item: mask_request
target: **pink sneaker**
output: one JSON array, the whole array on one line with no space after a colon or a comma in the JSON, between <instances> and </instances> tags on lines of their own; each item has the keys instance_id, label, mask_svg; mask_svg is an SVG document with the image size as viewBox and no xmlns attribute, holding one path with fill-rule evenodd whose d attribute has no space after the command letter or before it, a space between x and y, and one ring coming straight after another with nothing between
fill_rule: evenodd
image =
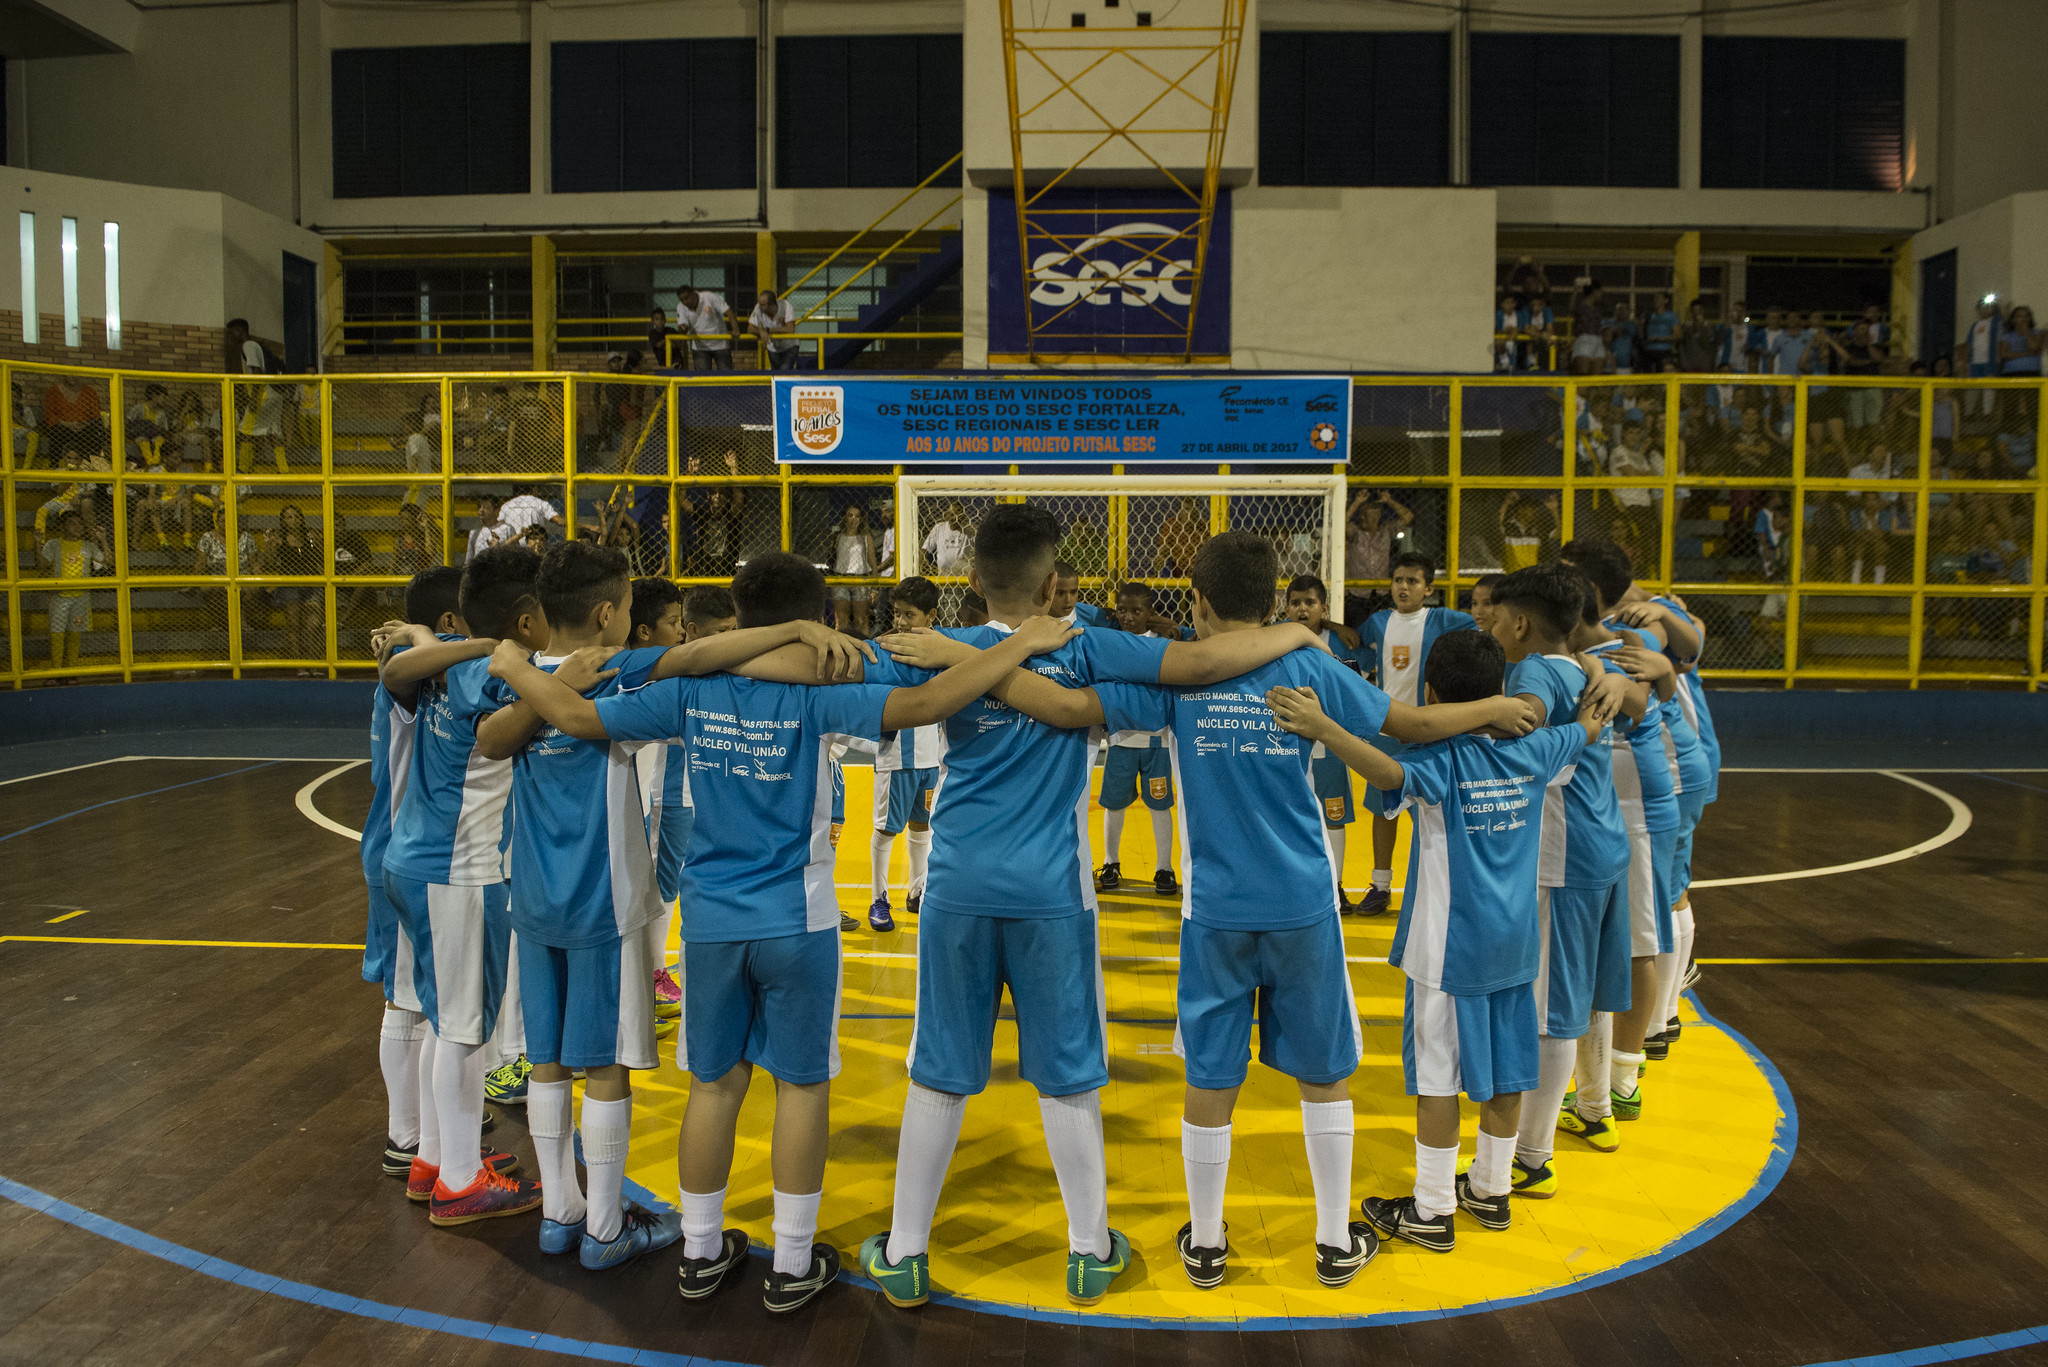
<instances>
[{"instance_id":1,"label":"pink sneaker","mask_svg":"<svg viewBox=\"0 0 2048 1367\"><path fill-rule=\"evenodd\" d=\"M663 967L654 973L654 992L655 1010L657 1017L671 1017L680 1015L682 994L681 988L667 968Z\"/></svg>"}]
</instances>

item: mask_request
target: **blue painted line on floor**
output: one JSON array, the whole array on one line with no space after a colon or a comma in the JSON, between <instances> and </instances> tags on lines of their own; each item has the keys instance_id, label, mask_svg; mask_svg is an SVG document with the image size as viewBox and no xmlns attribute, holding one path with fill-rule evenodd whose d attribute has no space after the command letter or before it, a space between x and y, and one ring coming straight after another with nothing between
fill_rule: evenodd
<instances>
[{"instance_id":1,"label":"blue painted line on floor","mask_svg":"<svg viewBox=\"0 0 2048 1367\"><path fill-rule=\"evenodd\" d=\"M1991 1354L2048 1343L2048 1323L2012 1332L1891 1353L1871 1355L1819 1364L1813 1367L1924 1367L1928 1364L1962 1361Z\"/></svg>"},{"instance_id":2,"label":"blue painted line on floor","mask_svg":"<svg viewBox=\"0 0 2048 1367\"><path fill-rule=\"evenodd\" d=\"M2018 782L1995 774L1976 772L1970 776L1989 781L1995 782L2039 793L2048 793L2048 789L2040 786Z\"/></svg>"},{"instance_id":3,"label":"blue painted line on floor","mask_svg":"<svg viewBox=\"0 0 2048 1367\"><path fill-rule=\"evenodd\" d=\"M78 816L114 805L266 768L273 767L282 761L268 761L180 783L115 798L67 812L13 832L0 836L1 843Z\"/></svg>"}]
</instances>

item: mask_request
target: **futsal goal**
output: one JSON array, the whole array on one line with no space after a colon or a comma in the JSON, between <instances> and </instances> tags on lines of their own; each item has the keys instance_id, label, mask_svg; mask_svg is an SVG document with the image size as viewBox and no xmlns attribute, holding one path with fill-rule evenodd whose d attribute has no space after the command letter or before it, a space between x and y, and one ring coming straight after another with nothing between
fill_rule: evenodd
<instances>
[{"instance_id":1,"label":"futsal goal","mask_svg":"<svg viewBox=\"0 0 2048 1367\"><path fill-rule=\"evenodd\" d=\"M922 573L941 587L941 620L952 622L967 587L973 533L989 510L999 503L1026 503L1048 509L1062 526L1059 558L1079 570L1083 598L1113 608L1115 586L1130 580L1153 587L1167 616L1189 621L1189 570L1194 553L1212 534L1243 530L1271 539L1279 556L1277 591L1298 574L1315 574L1330 586L1331 617L1340 616L1343 598L1345 481L1340 474L1234 474L1230 475L1006 475L900 476L897 487L896 528L898 576Z\"/></svg>"}]
</instances>

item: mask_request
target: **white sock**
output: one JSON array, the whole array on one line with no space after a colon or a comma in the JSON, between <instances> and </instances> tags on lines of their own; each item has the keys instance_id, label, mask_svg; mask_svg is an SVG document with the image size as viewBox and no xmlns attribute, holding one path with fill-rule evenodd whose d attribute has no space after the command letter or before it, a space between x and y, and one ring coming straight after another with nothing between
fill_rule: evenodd
<instances>
[{"instance_id":1,"label":"white sock","mask_svg":"<svg viewBox=\"0 0 2048 1367\"><path fill-rule=\"evenodd\" d=\"M421 1099L418 1083L418 1063L425 1026L424 1015L387 1004L382 1017L379 1050L380 1066L387 1094L387 1141L402 1147L416 1145L420 1137Z\"/></svg>"},{"instance_id":2,"label":"white sock","mask_svg":"<svg viewBox=\"0 0 2048 1367\"><path fill-rule=\"evenodd\" d=\"M1333 827L1325 827L1325 835L1330 851L1340 888L1343 887L1346 856L1346 836L1348 828L1343 826Z\"/></svg>"},{"instance_id":3,"label":"white sock","mask_svg":"<svg viewBox=\"0 0 2048 1367\"><path fill-rule=\"evenodd\" d=\"M1126 809L1105 809L1104 820L1104 862L1113 864L1120 862L1120 848L1126 813Z\"/></svg>"},{"instance_id":4,"label":"white sock","mask_svg":"<svg viewBox=\"0 0 2048 1367\"><path fill-rule=\"evenodd\" d=\"M457 1043L441 1039L435 1048L433 1093L441 1137L441 1182L450 1192L462 1190L475 1181L480 1167L481 1124L483 1111L484 1046Z\"/></svg>"},{"instance_id":5,"label":"white sock","mask_svg":"<svg viewBox=\"0 0 2048 1367\"><path fill-rule=\"evenodd\" d=\"M810 1270L822 1191L801 1195L792 1195L776 1189L773 1193L773 1213L772 1230L774 1237L773 1271L789 1275L802 1275Z\"/></svg>"},{"instance_id":6,"label":"white sock","mask_svg":"<svg viewBox=\"0 0 2048 1367\"><path fill-rule=\"evenodd\" d=\"M1172 813L1170 809L1150 810L1155 850L1155 871L1170 870L1172 866L1173 834Z\"/></svg>"},{"instance_id":7,"label":"white sock","mask_svg":"<svg viewBox=\"0 0 2048 1367\"><path fill-rule=\"evenodd\" d=\"M1873 583L1878 584L1885 584L1887 574L1887 567L1884 563L1880 562L1874 565L1873 574Z\"/></svg>"},{"instance_id":8,"label":"white sock","mask_svg":"<svg viewBox=\"0 0 2048 1367\"><path fill-rule=\"evenodd\" d=\"M1435 1148L1425 1145L1418 1138L1416 1145L1417 1173L1414 1188L1417 1213L1427 1219L1453 1213L1456 1209L1455 1178L1459 1147Z\"/></svg>"},{"instance_id":9,"label":"white sock","mask_svg":"<svg viewBox=\"0 0 2048 1367\"><path fill-rule=\"evenodd\" d=\"M1696 925L1694 911L1688 901L1675 910L1675 924L1678 970L1674 980L1670 1009L1666 1017L1667 1022L1679 1015L1678 1003L1682 993L1682 980L1692 965L1696 939Z\"/></svg>"},{"instance_id":10,"label":"white sock","mask_svg":"<svg viewBox=\"0 0 2048 1367\"><path fill-rule=\"evenodd\" d=\"M661 915L648 924L649 957L657 972L668 966L668 942L673 927L677 903L670 902L665 905Z\"/></svg>"},{"instance_id":11,"label":"white sock","mask_svg":"<svg viewBox=\"0 0 2048 1367\"><path fill-rule=\"evenodd\" d=\"M591 1100L586 1093L581 1121L585 1168L589 1184L587 1233L602 1243L617 1238L623 1228L623 1192L624 1170L630 1143L632 1096L609 1101Z\"/></svg>"},{"instance_id":12,"label":"white sock","mask_svg":"<svg viewBox=\"0 0 2048 1367\"><path fill-rule=\"evenodd\" d=\"M959 1136L967 1098L925 1088L914 1082L909 1083L900 1130L891 1231L886 1256L892 1264L900 1263L905 1257L926 1252L938 1201Z\"/></svg>"},{"instance_id":13,"label":"white sock","mask_svg":"<svg viewBox=\"0 0 2048 1367\"><path fill-rule=\"evenodd\" d=\"M1612 1012L1593 1012L1588 1032L1578 1040L1576 1049L1577 1079L1576 1109L1581 1117L1589 1120L1611 1116L1612 1060Z\"/></svg>"},{"instance_id":14,"label":"white sock","mask_svg":"<svg viewBox=\"0 0 2048 1367\"><path fill-rule=\"evenodd\" d=\"M1377 890L1390 891L1391 887L1391 869L1377 869L1372 870L1372 887Z\"/></svg>"},{"instance_id":15,"label":"white sock","mask_svg":"<svg viewBox=\"0 0 2048 1367\"><path fill-rule=\"evenodd\" d=\"M1660 952L1655 959L1657 1010L1647 1029L1647 1035L1653 1036L1664 1031L1674 1011L1676 988L1680 975L1678 954L1675 950L1671 952Z\"/></svg>"},{"instance_id":16,"label":"white sock","mask_svg":"<svg viewBox=\"0 0 2048 1367\"><path fill-rule=\"evenodd\" d=\"M1068 1216L1070 1250L1106 1260L1110 1253L1106 1181L1106 1156L1099 1108L1100 1089L1062 1097L1039 1097L1046 1141Z\"/></svg>"},{"instance_id":17,"label":"white sock","mask_svg":"<svg viewBox=\"0 0 2048 1367\"><path fill-rule=\"evenodd\" d=\"M1615 1049L1611 1054L1611 1086L1614 1093L1624 1097L1633 1096L1637 1090L1639 1070L1646 1056L1641 1053L1626 1053Z\"/></svg>"},{"instance_id":18,"label":"white sock","mask_svg":"<svg viewBox=\"0 0 2048 1367\"><path fill-rule=\"evenodd\" d=\"M926 873L932 845L932 836L929 827L922 831L912 828L907 835L910 869L909 890L912 895L922 896L926 880Z\"/></svg>"},{"instance_id":19,"label":"white sock","mask_svg":"<svg viewBox=\"0 0 2048 1367\"><path fill-rule=\"evenodd\" d=\"M871 844L871 872L872 897L877 900L885 899L888 894L888 868L895 838L893 834L878 830L873 833Z\"/></svg>"},{"instance_id":20,"label":"white sock","mask_svg":"<svg viewBox=\"0 0 2048 1367\"><path fill-rule=\"evenodd\" d=\"M438 1048L438 1038L430 1028L423 1033L417 1058L417 1088L420 1120L418 1157L430 1166L439 1167L441 1159L440 1128L433 1087L434 1063Z\"/></svg>"},{"instance_id":21,"label":"white sock","mask_svg":"<svg viewBox=\"0 0 2048 1367\"><path fill-rule=\"evenodd\" d=\"M683 1234L683 1257L695 1259L713 1258L720 1253L722 1245L722 1226L726 1189L722 1188L715 1192L700 1194L685 1190L678 1192Z\"/></svg>"},{"instance_id":22,"label":"white sock","mask_svg":"<svg viewBox=\"0 0 2048 1367\"><path fill-rule=\"evenodd\" d=\"M1189 1201L1193 1244L1199 1248L1218 1249L1225 1247L1223 1215L1232 1129L1230 1125L1212 1128L1196 1127L1184 1118L1181 1128L1184 1172Z\"/></svg>"},{"instance_id":23,"label":"white sock","mask_svg":"<svg viewBox=\"0 0 2048 1367\"><path fill-rule=\"evenodd\" d=\"M530 1133L534 1142L542 1186L544 1218L570 1226L585 1218L587 1207L576 1173L571 1135L573 1127L573 1080L566 1079L556 1082L529 1081L527 1113Z\"/></svg>"},{"instance_id":24,"label":"white sock","mask_svg":"<svg viewBox=\"0 0 2048 1367\"><path fill-rule=\"evenodd\" d=\"M483 1053L483 1070L488 1071L514 1061L525 1054L524 1024L518 962L519 946L516 930L511 936L508 953L507 974L498 1013Z\"/></svg>"},{"instance_id":25,"label":"white sock","mask_svg":"<svg viewBox=\"0 0 2048 1367\"><path fill-rule=\"evenodd\" d=\"M1539 1037L1539 1083L1534 1092L1524 1094L1515 1153L1525 1166L1536 1167L1548 1162L1554 1150L1556 1125L1575 1062L1576 1042L1569 1039L1556 1039L1546 1035Z\"/></svg>"},{"instance_id":26,"label":"white sock","mask_svg":"<svg viewBox=\"0 0 2048 1367\"><path fill-rule=\"evenodd\" d=\"M1468 1178L1474 1194L1489 1197L1506 1195L1511 1191L1512 1177L1510 1166L1517 1140L1514 1136L1495 1136L1482 1129L1478 1133L1475 1160L1468 1172Z\"/></svg>"},{"instance_id":27,"label":"white sock","mask_svg":"<svg viewBox=\"0 0 2048 1367\"><path fill-rule=\"evenodd\" d=\"M1348 1226L1355 1127L1354 1103L1347 1100L1324 1103L1302 1102L1304 1137L1314 1194L1318 1245L1347 1250L1351 1244Z\"/></svg>"},{"instance_id":28,"label":"white sock","mask_svg":"<svg viewBox=\"0 0 2048 1367\"><path fill-rule=\"evenodd\" d=\"M1851 583L1861 583L1863 571L1863 557L1857 556L1853 563L1851 579Z\"/></svg>"}]
</instances>

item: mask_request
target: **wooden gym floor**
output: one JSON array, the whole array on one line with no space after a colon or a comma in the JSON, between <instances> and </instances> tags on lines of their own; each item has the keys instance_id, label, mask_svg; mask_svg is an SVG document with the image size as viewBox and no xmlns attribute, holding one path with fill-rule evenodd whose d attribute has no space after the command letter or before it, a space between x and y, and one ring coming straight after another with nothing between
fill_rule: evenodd
<instances>
[{"instance_id":1,"label":"wooden gym floor","mask_svg":"<svg viewBox=\"0 0 2048 1367\"><path fill-rule=\"evenodd\" d=\"M1243 1255L1220 1293L1192 1294L1170 1253L1184 1202L1174 1139L1179 1071L1170 1055L1172 912L1146 890L1104 901L1115 1075L1107 1097L1113 1217L1139 1244L1139 1266L1094 1315L1071 1315L1057 1293L1060 1209L1027 1095L1011 1073L972 1106L934 1239L933 1279L956 1300L904 1314L850 1282L786 1322L770 1320L748 1282L687 1311L675 1295L670 1254L601 1277L536 1252L531 1219L435 1231L375 1165L385 1113L375 1048L378 997L357 975L363 901L356 845L322 824L359 825L368 776L329 761L271 760L223 735L219 759L127 759L0 784L0 1032L11 1064L0 1121L0 1363L728 1361L763 1364L1134 1362L1818 1363L1876 1355L1897 1367L1985 1351L1982 1362L2047 1363L2048 1270L2048 1170L2032 1159L2048 1123L2041 1045L2048 1019L2048 772L1728 772L1697 844L1698 910L1705 977L1684 1040L1647 1078L1648 1113L1611 1158L1560 1145L1561 1196L1497 1237L1467 1227L1449 1259L1392 1245L1342 1297L1318 1292L1303 1264L1306 1213L1292 1090L1255 1071L1241 1114L1229 1216ZM892 936L848 935L846 1050L823 1232L845 1252L885 1221L911 977L913 920ZM1401 1187L1412 1112L1398 1090L1399 977L1381 963L1390 925L1346 927L1366 1035L1356 1196ZM657 1198L673 1198L673 1124L687 1086L670 1063L639 1080L632 1176ZM866 905L866 770L849 769L849 823L838 866L843 904ZM743 1144L727 1221L767 1234L757 1145ZM1124 839L1126 871L1149 876L1150 832L1135 813ZM520 1110L510 1109L492 1141L531 1156ZM1358 826L1347 883L1364 882Z\"/></svg>"}]
</instances>

